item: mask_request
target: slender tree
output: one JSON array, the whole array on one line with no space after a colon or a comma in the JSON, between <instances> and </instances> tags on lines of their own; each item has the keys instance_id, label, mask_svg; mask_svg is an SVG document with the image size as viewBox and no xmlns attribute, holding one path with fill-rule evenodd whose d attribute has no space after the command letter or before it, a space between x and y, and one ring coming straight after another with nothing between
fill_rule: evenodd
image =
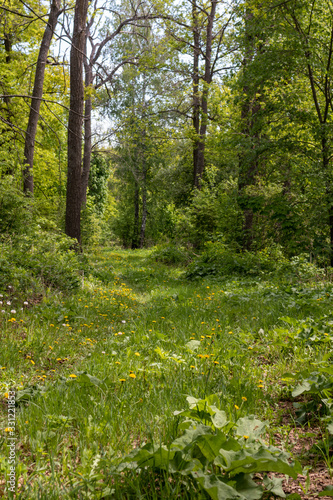
<instances>
[{"instance_id":1,"label":"slender tree","mask_svg":"<svg viewBox=\"0 0 333 500\"><path fill-rule=\"evenodd\" d=\"M35 76L27 128L26 133L24 149L24 168L23 172L24 182L24 192L32 194L34 189L33 174L33 167L35 143L40 107L43 95L44 79L46 64L51 42L57 23L58 18L61 12L60 5L62 0L52 0L48 19L41 43L36 66Z\"/></svg>"}]
</instances>

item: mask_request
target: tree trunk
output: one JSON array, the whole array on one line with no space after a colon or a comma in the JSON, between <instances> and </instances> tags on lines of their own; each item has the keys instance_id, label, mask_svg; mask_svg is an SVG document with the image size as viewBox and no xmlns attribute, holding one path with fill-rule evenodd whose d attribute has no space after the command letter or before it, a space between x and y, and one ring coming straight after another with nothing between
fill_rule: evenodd
<instances>
[{"instance_id":1,"label":"tree trunk","mask_svg":"<svg viewBox=\"0 0 333 500\"><path fill-rule=\"evenodd\" d=\"M247 150L239 155L238 195L239 204L243 212L244 217L241 244L243 250L251 250L253 242L253 219L254 217L253 210L249 202L251 198L246 193L246 188L255 183L256 177L258 172L257 155L255 149L255 143L259 141L255 141L251 150L247 148ZM242 104L241 113L241 134L253 143L256 132L254 132L255 124L255 114L260 110L260 104L255 102L256 89L251 89L249 84L246 82L243 87L243 94L247 96ZM248 9L245 14L245 53L242 64L244 74L248 66L253 61L254 53L255 40L252 33L253 13Z\"/></svg>"},{"instance_id":2,"label":"tree trunk","mask_svg":"<svg viewBox=\"0 0 333 500\"><path fill-rule=\"evenodd\" d=\"M330 161L329 156L329 147L328 140L326 134L326 129L325 124L322 124L322 136L321 140L322 152L322 159L323 171L325 176L326 182L326 196L328 207L328 221L329 229L330 251L330 266L333 267L333 198L332 181L329 166Z\"/></svg>"},{"instance_id":3,"label":"tree trunk","mask_svg":"<svg viewBox=\"0 0 333 500\"><path fill-rule=\"evenodd\" d=\"M198 16L196 0L194 0L192 4L193 39L193 73L192 77L193 81L193 111L192 120L195 136L193 142L193 183L194 187L198 187L199 183L198 170L198 145L200 126L200 109L199 86L199 67L200 45L200 35L198 23Z\"/></svg>"},{"instance_id":4,"label":"tree trunk","mask_svg":"<svg viewBox=\"0 0 333 500\"><path fill-rule=\"evenodd\" d=\"M217 0L213 0L211 3L211 9L208 16L206 32L205 59L205 71L203 80L204 86L202 93L201 104L201 120L199 132L199 138L197 142L197 165L195 182L195 186L199 189L201 188L201 180L204 174L205 162L205 146L207 130L208 116L208 102L209 86L212 80L212 72L211 65L213 33L213 29L217 3Z\"/></svg>"},{"instance_id":5,"label":"tree trunk","mask_svg":"<svg viewBox=\"0 0 333 500\"><path fill-rule=\"evenodd\" d=\"M147 216L148 215L147 208L147 172L145 164L144 163L143 169L142 190L142 217L141 221L140 242L140 248L144 248L145 239L145 235Z\"/></svg>"},{"instance_id":6,"label":"tree trunk","mask_svg":"<svg viewBox=\"0 0 333 500\"><path fill-rule=\"evenodd\" d=\"M4 111L5 121L0 120L0 148L5 144L9 151L11 150L12 137L10 133L14 127L12 123L13 114L10 107L11 101L8 91L4 82L3 84L0 79L2 89L2 93L4 94L3 100L5 105L0 107L0 111ZM10 64L12 57L12 53L13 37L11 33L4 33L4 44L6 56L5 58L6 64ZM5 173L9 175L13 175L13 169L10 163L6 167Z\"/></svg>"},{"instance_id":7,"label":"tree trunk","mask_svg":"<svg viewBox=\"0 0 333 500\"><path fill-rule=\"evenodd\" d=\"M136 249L139 248L139 185L136 179L135 178L135 182L134 203L134 228L132 241L131 246L132 249Z\"/></svg>"},{"instance_id":8,"label":"tree trunk","mask_svg":"<svg viewBox=\"0 0 333 500\"><path fill-rule=\"evenodd\" d=\"M65 229L66 234L81 243L80 217L82 198L81 166L82 164L82 132L83 118L84 96L83 71L83 65L85 49L85 40L86 22L88 6L88 0L76 0L73 33L70 57L70 106L68 126L68 162L66 204Z\"/></svg>"},{"instance_id":9,"label":"tree trunk","mask_svg":"<svg viewBox=\"0 0 333 500\"><path fill-rule=\"evenodd\" d=\"M33 165L35 141L39 116L40 106L43 93L43 89L46 63L51 42L60 12L60 0L52 0L48 21L43 36L40 48L36 67L34 85L30 107L30 113L26 133L24 150L23 189L25 193L33 194L34 187L33 176Z\"/></svg>"},{"instance_id":10,"label":"tree trunk","mask_svg":"<svg viewBox=\"0 0 333 500\"><path fill-rule=\"evenodd\" d=\"M84 143L83 164L81 180L82 180L82 205L86 205L87 196L87 192L91 162L92 148L92 137L91 124L92 104L92 100L89 92L85 100L84 130ZM93 81L93 77L92 68L89 61L86 56L84 61L85 75L85 87L88 88L92 85Z\"/></svg>"}]
</instances>

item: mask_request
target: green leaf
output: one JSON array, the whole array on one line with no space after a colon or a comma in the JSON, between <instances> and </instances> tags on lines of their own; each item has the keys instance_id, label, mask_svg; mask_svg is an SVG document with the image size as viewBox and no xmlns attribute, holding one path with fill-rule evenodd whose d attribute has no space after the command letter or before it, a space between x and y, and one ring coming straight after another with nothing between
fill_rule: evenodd
<instances>
[{"instance_id":1,"label":"green leaf","mask_svg":"<svg viewBox=\"0 0 333 500\"><path fill-rule=\"evenodd\" d=\"M197 445L200 449L203 455L211 462L218 456L220 448L226 440L225 435L220 432L216 435L207 434L200 436L197 440Z\"/></svg>"},{"instance_id":2,"label":"green leaf","mask_svg":"<svg viewBox=\"0 0 333 500\"><path fill-rule=\"evenodd\" d=\"M265 431L267 424L257 419L252 415L246 417L240 418L237 422L236 431L235 429L235 434L239 436L247 436L251 439L257 438L261 436Z\"/></svg>"},{"instance_id":3,"label":"green leaf","mask_svg":"<svg viewBox=\"0 0 333 500\"><path fill-rule=\"evenodd\" d=\"M214 463L220 466L232 476L243 472L248 474L256 472L276 472L288 475L296 479L301 470L299 464L291 465L287 462L285 456L280 451L280 456L275 456L268 450L262 446L256 451L249 449L247 450L243 449L236 452L220 449L220 456L215 459Z\"/></svg>"},{"instance_id":4,"label":"green leaf","mask_svg":"<svg viewBox=\"0 0 333 500\"><path fill-rule=\"evenodd\" d=\"M209 495L211 499L216 500L233 500L235 499L246 500L246 497L236 491L233 487L226 484L220 480L213 474L205 474L201 471L197 471L192 473L193 478L197 481L203 490Z\"/></svg>"},{"instance_id":5,"label":"green leaf","mask_svg":"<svg viewBox=\"0 0 333 500\"><path fill-rule=\"evenodd\" d=\"M219 410L217 409L215 414L211 417L211 420L216 429L220 429L224 427L228 422L226 414L223 410Z\"/></svg>"},{"instance_id":6,"label":"green leaf","mask_svg":"<svg viewBox=\"0 0 333 500\"><path fill-rule=\"evenodd\" d=\"M295 388L292 392L292 396L295 397L299 396L300 395L311 390L311 384L306 380L305 380Z\"/></svg>"},{"instance_id":7,"label":"green leaf","mask_svg":"<svg viewBox=\"0 0 333 500\"><path fill-rule=\"evenodd\" d=\"M271 478L267 476L265 476L263 481L265 488L266 491L271 493L279 497L283 498L287 497L286 496L282 488L283 478L274 478L276 477Z\"/></svg>"},{"instance_id":8,"label":"green leaf","mask_svg":"<svg viewBox=\"0 0 333 500\"><path fill-rule=\"evenodd\" d=\"M327 496L333 497L333 486L331 485L327 485L324 490L316 494L320 497Z\"/></svg>"},{"instance_id":9,"label":"green leaf","mask_svg":"<svg viewBox=\"0 0 333 500\"><path fill-rule=\"evenodd\" d=\"M262 498L263 490L262 486L253 481L249 475L242 473L232 478L235 483L235 487L237 491L241 494L248 500L258 500Z\"/></svg>"}]
</instances>

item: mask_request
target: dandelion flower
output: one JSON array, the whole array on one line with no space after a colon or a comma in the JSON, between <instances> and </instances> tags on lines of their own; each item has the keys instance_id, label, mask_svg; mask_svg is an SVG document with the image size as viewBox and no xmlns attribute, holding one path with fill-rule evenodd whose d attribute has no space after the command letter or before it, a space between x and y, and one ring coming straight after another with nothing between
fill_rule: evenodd
<instances>
[{"instance_id":1,"label":"dandelion flower","mask_svg":"<svg viewBox=\"0 0 333 500\"><path fill-rule=\"evenodd\" d=\"M125 382L127 380L123 378L118 380L121 382Z\"/></svg>"},{"instance_id":2,"label":"dandelion flower","mask_svg":"<svg viewBox=\"0 0 333 500\"><path fill-rule=\"evenodd\" d=\"M243 401L247 401L247 398L243 396L242 399Z\"/></svg>"},{"instance_id":3,"label":"dandelion flower","mask_svg":"<svg viewBox=\"0 0 333 500\"><path fill-rule=\"evenodd\" d=\"M247 440L249 437L250 436L244 435L243 438Z\"/></svg>"},{"instance_id":4,"label":"dandelion flower","mask_svg":"<svg viewBox=\"0 0 333 500\"><path fill-rule=\"evenodd\" d=\"M136 352L135 353L136 356L140 356L140 353Z\"/></svg>"},{"instance_id":5,"label":"dandelion flower","mask_svg":"<svg viewBox=\"0 0 333 500\"><path fill-rule=\"evenodd\" d=\"M234 405L234 408L237 410L239 410L239 407L236 405Z\"/></svg>"},{"instance_id":6,"label":"dandelion flower","mask_svg":"<svg viewBox=\"0 0 333 500\"><path fill-rule=\"evenodd\" d=\"M135 379L136 377L137 376L133 373L131 373L130 372L129 377Z\"/></svg>"},{"instance_id":7,"label":"dandelion flower","mask_svg":"<svg viewBox=\"0 0 333 500\"><path fill-rule=\"evenodd\" d=\"M70 374L69 377L72 378L77 378L77 375L73 374Z\"/></svg>"}]
</instances>

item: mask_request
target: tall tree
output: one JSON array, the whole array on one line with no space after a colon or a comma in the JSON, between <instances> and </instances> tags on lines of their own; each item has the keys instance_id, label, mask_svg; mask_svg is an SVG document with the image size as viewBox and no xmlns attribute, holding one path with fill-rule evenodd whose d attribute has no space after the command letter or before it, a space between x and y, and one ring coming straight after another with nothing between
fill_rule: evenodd
<instances>
[{"instance_id":1,"label":"tall tree","mask_svg":"<svg viewBox=\"0 0 333 500\"><path fill-rule=\"evenodd\" d=\"M79 245L81 242L81 220L82 186L81 180L82 170L82 134L84 103L84 93L83 68L85 52L86 34L86 25L89 0L77 0L75 6L72 42L70 56L70 107L68 125L68 138L67 149L68 157L67 180L66 205L65 228L66 234L71 237L76 239Z\"/></svg>"},{"instance_id":2,"label":"tall tree","mask_svg":"<svg viewBox=\"0 0 333 500\"><path fill-rule=\"evenodd\" d=\"M33 176L33 167L35 143L40 107L43 93L45 69L51 42L56 26L58 18L61 12L60 8L61 0L52 0L48 20L41 43L36 66L35 76L31 102L29 118L26 133L24 151L24 168L23 172L24 180L24 192L32 194L34 189Z\"/></svg>"}]
</instances>

